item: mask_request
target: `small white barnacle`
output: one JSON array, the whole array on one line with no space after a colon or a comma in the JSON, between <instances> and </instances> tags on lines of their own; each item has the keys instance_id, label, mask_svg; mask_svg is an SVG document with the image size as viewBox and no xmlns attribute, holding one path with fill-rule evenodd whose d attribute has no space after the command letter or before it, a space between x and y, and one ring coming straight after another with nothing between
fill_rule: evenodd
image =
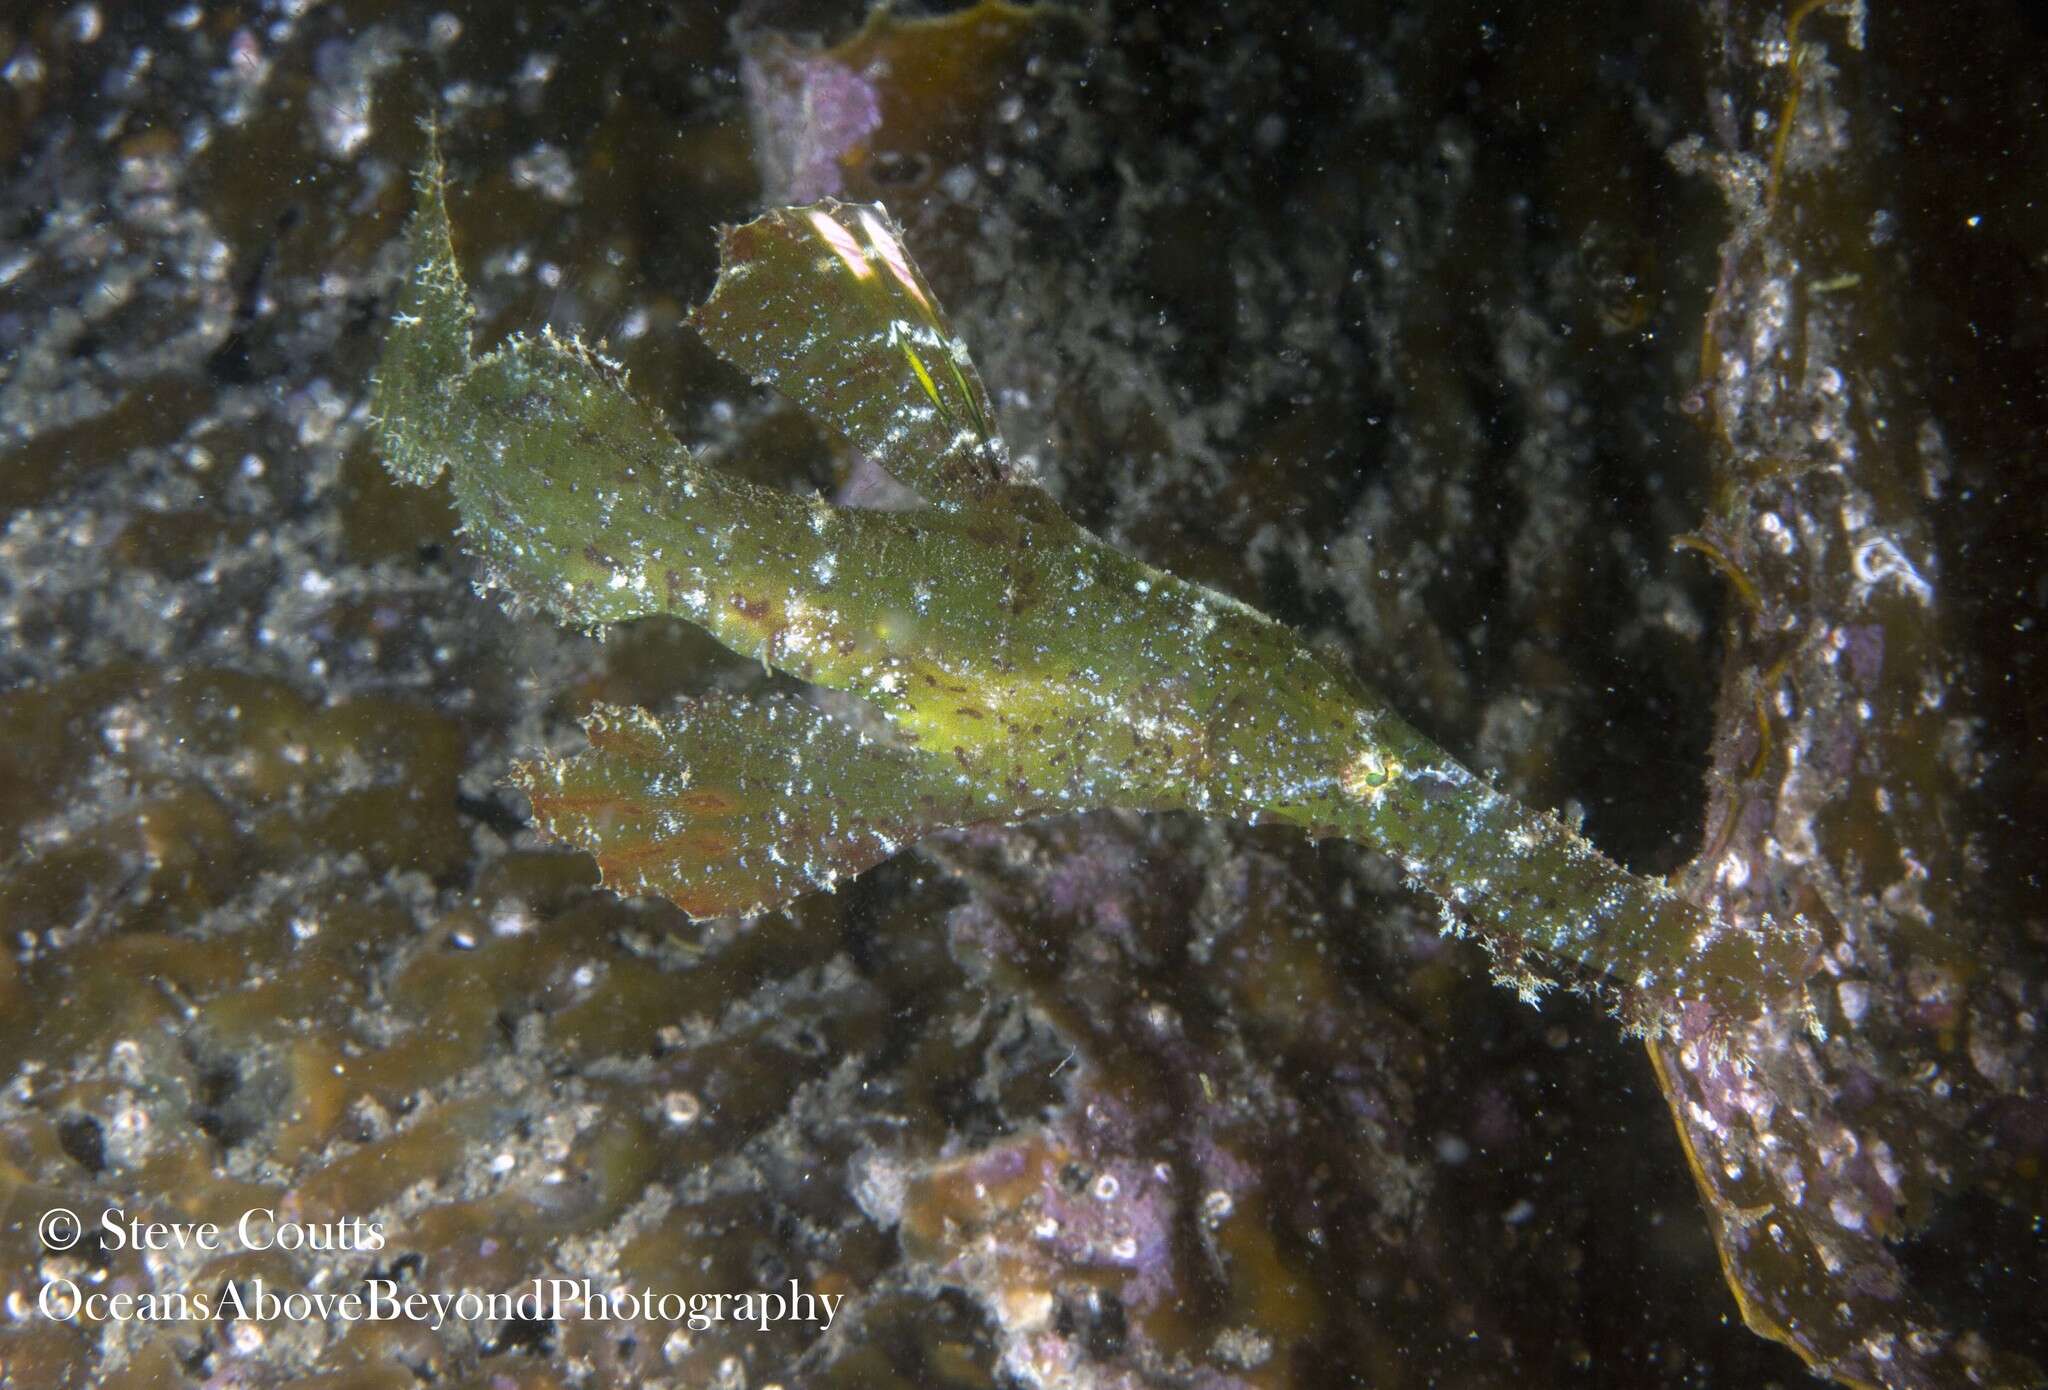
<instances>
[{"instance_id":1,"label":"small white barnacle","mask_svg":"<svg viewBox=\"0 0 2048 1390\"><path fill-rule=\"evenodd\" d=\"M1378 749L1368 746L1360 751L1343 769L1339 781L1344 790L1354 798L1365 799L1377 794L1402 774L1402 766L1398 761L1384 757Z\"/></svg>"}]
</instances>

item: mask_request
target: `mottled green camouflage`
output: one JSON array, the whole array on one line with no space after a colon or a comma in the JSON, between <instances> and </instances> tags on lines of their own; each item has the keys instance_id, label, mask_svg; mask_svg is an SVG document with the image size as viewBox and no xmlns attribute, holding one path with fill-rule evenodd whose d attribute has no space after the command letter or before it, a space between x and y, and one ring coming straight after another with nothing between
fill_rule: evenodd
<instances>
[{"instance_id":1,"label":"mottled green camouflage","mask_svg":"<svg viewBox=\"0 0 2048 1390\"><path fill-rule=\"evenodd\" d=\"M472 356L469 305L454 259L438 166L428 166L412 230L414 266L381 368L376 404L387 458L398 476L425 483L444 470L489 585L589 630L653 614L680 615L768 667L866 701L885 718L888 734L865 737L811 704L701 704L667 717L605 709L590 718L591 754L516 769L543 828L592 852L614 889L663 894L697 916L758 911L858 871L935 828L1109 807L1281 822L1385 850L1447 907L1446 922L1478 931L1526 983L1525 954L1615 977L1636 1023L1653 1027L1686 998L1752 1013L1798 980L1813 949L1807 929L1739 930L1655 881L1628 874L1555 817L1527 809L1469 772L1288 629L1228 597L1154 569L1097 541L1011 464L979 376L881 207L833 203L775 211L727 233L719 285L693 321L713 348L842 434L930 503L903 513L845 508L756 485L698 463L599 352L545 333Z\"/></svg>"}]
</instances>

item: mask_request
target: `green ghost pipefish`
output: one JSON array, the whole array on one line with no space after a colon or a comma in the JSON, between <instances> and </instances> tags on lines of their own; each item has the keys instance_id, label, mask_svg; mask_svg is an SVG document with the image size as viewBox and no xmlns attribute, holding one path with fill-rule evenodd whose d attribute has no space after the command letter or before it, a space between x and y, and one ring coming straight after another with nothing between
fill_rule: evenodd
<instances>
[{"instance_id":1,"label":"green ghost pipefish","mask_svg":"<svg viewBox=\"0 0 2048 1390\"><path fill-rule=\"evenodd\" d=\"M1802 977L1814 940L1804 928L1749 934L1655 881L1628 874L1552 815L1530 811L1461 766L1290 630L1232 598L1149 567L1095 539L1013 468L983 383L883 208L830 202L774 211L723 234L721 275L691 323L715 351L843 435L929 504L901 513L846 508L752 484L698 462L601 354L547 332L476 355L437 160L419 174L407 280L380 367L374 407L386 463L402 480L425 485L445 473L486 584L585 630L655 614L680 614L730 648L807 682L861 697L884 716L892 736L866 735L805 698L697 699L668 714L600 706L586 720L590 752L516 767L542 828L591 852L614 891L661 894L696 916L757 912L860 871L935 829L1114 806L1282 823L1386 850L1447 906L1446 919L1510 953L1533 952L1612 976L1658 1011L1697 997L1744 1015Z\"/></svg>"}]
</instances>

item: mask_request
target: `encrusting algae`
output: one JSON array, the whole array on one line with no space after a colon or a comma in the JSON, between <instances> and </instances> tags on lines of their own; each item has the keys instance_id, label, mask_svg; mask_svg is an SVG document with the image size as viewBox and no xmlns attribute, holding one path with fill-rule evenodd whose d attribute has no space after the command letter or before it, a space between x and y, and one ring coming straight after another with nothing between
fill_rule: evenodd
<instances>
[{"instance_id":1,"label":"encrusting algae","mask_svg":"<svg viewBox=\"0 0 2048 1390\"><path fill-rule=\"evenodd\" d=\"M720 355L792 399L929 503L902 513L849 508L756 485L698 462L601 353L545 332L475 356L437 159L419 175L409 277L382 361L375 405L387 465L403 480L426 485L445 472L488 585L586 630L656 614L679 615L767 667L868 702L888 726L872 733L803 698L695 699L669 715L599 706L586 719L590 753L515 768L543 828L592 852L613 890L664 895L695 916L755 913L874 865L910 841L942 828L1110 807L1281 823L1383 849L1444 903L1448 927L1477 931L1525 990L1536 987L1530 957L1614 977L1633 1025L1653 1032L1687 1000L1745 1017L1796 986L1816 945L1804 923L1741 929L1655 881L1628 874L1556 817L1524 807L1463 767L1287 628L1229 597L1142 564L1074 524L1010 457L980 378L883 208L831 201L775 211L725 233L720 279L691 322Z\"/></svg>"}]
</instances>

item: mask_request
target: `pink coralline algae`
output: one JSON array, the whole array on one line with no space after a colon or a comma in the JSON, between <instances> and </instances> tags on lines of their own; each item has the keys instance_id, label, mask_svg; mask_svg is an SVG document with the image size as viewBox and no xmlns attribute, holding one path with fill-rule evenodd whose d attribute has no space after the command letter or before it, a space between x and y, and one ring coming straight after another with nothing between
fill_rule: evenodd
<instances>
[{"instance_id":1,"label":"pink coralline algae","mask_svg":"<svg viewBox=\"0 0 2048 1390\"><path fill-rule=\"evenodd\" d=\"M756 129L757 148L768 202L804 203L843 191L843 162L882 122L876 87L857 72L823 54L807 51L778 36L761 36L746 45L740 73Z\"/></svg>"}]
</instances>

